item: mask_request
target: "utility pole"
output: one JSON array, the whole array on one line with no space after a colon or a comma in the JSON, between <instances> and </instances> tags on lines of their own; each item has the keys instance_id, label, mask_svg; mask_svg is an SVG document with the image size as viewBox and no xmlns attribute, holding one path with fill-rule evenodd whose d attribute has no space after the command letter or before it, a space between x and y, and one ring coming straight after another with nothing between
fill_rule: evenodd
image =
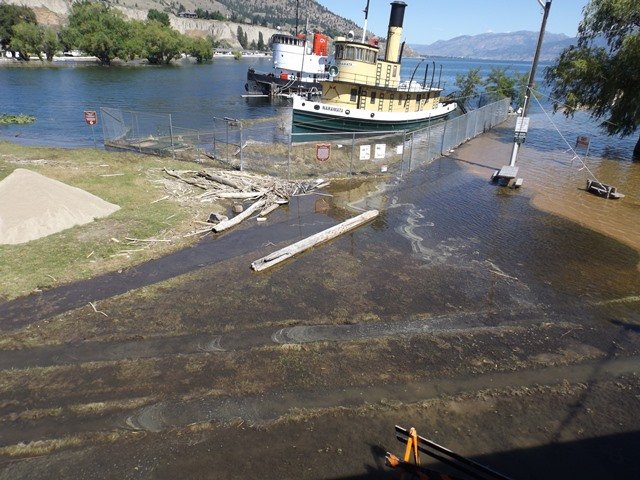
<instances>
[{"instance_id":1,"label":"utility pole","mask_svg":"<svg viewBox=\"0 0 640 480\"><path fill-rule=\"evenodd\" d=\"M546 25L552 2L552 0L541 1L543 0L537 0L540 5L543 9L543 17L536 48L529 76L528 83L525 93L521 116L516 119L516 123L513 148L509 165L502 168L494 173L492 177L492 181L510 185L517 187L522 186L522 179L517 177L518 168L515 166L520 145L525 141L529 123L529 117L526 116L528 110L530 97L533 95L533 88L535 81L535 76L545 32Z\"/></svg>"}]
</instances>

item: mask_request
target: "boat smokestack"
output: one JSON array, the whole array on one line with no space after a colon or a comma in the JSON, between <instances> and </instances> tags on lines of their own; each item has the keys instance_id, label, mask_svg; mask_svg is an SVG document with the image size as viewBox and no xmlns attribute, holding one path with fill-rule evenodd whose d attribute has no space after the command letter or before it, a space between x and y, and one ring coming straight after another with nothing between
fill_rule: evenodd
<instances>
[{"instance_id":1,"label":"boat smokestack","mask_svg":"<svg viewBox=\"0 0 640 480\"><path fill-rule=\"evenodd\" d=\"M407 5L404 1L393 1L391 4L391 10L388 29L385 59L386 61L398 63L400 60L401 40L403 28L403 24L405 9Z\"/></svg>"}]
</instances>

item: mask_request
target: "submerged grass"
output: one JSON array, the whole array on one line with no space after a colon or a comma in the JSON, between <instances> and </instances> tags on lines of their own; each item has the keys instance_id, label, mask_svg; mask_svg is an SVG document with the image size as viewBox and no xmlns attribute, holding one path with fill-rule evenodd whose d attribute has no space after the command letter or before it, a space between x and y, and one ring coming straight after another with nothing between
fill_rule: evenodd
<instances>
[{"instance_id":1,"label":"submerged grass","mask_svg":"<svg viewBox=\"0 0 640 480\"><path fill-rule=\"evenodd\" d=\"M163 178L162 168L185 168L185 162L127 153L113 153L97 150L84 149L70 150L64 149L24 147L0 141L0 181L17 168L26 168L89 192L109 202L119 205L121 209L108 217L19 245L0 245L0 300L8 300L34 291L120 269L160 256L193 242L193 238L186 239L179 235L172 235L172 241L145 245L127 246L125 238L167 238L173 232L186 232L193 219L183 207L169 199L153 202L166 195L167 191L153 184L152 180ZM124 249L140 250L122 255Z\"/></svg>"}]
</instances>

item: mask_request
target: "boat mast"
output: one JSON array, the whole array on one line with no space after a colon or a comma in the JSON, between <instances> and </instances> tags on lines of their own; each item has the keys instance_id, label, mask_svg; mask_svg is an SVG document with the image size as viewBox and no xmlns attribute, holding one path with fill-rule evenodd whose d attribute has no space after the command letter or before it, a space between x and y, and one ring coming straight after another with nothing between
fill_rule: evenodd
<instances>
[{"instance_id":1,"label":"boat mast","mask_svg":"<svg viewBox=\"0 0 640 480\"><path fill-rule=\"evenodd\" d=\"M365 16L364 21L364 25L362 37L362 43L365 43L366 32L367 30L368 12L370 0L367 0L367 3L365 8L364 11Z\"/></svg>"},{"instance_id":2,"label":"boat mast","mask_svg":"<svg viewBox=\"0 0 640 480\"><path fill-rule=\"evenodd\" d=\"M298 23L299 5L299 0L296 0L296 17L295 34L297 37L298 33L298 27L299 27Z\"/></svg>"}]
</instances>

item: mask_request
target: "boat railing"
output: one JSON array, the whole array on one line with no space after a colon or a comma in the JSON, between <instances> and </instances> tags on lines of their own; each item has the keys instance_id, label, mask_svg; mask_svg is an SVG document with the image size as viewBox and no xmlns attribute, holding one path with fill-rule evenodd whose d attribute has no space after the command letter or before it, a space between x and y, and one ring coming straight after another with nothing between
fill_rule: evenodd
<instances>
[{"instance_id":1,"label":"boat railing","mask_svg":"<svg viewBox=\"0 0 640 480\"><path fill-rule=\"evenodd\" d=\"M341 81L354 84L374 87L383 87L395 89L401 92L416 92L437 91L441 91L442 88L427 86L415 81L402 80L398 81L394 80L386 81L375 76L365 75L354 73L342 72L334 79Z\"/></svg>"},{"instance_id":2,"label":"boat railing","mask_svg":"<svg viewBox=\"0 0 640 480\"><path fill-rule=\"evenodd\" d=\"M341 72L335 80L362 85L378 87L398 88L400 82L393 80L386 82L379 78L375 76L365 75L354 73Z\"/></svg>"}]
</instances>

